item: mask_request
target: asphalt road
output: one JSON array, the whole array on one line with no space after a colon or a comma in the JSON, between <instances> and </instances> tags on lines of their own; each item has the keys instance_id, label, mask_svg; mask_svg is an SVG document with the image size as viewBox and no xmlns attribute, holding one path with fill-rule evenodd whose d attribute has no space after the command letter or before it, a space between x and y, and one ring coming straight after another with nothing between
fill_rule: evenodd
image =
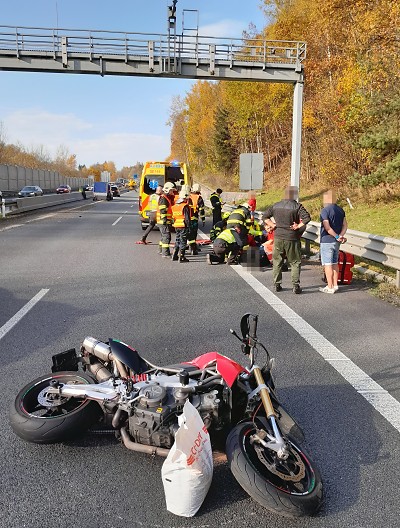
<instances>
[{"instance_id":1,"label":"asphalt road","mask_svg":"<svg viewBox=\"0 0 400 528\"><path fill-rule=\"evenodd\" d=\"M271 270L248 272L229 266L207 266L206 248L186 265L157 256L158 230L148 237L155 243L144 247L134 243L142 234L137 211L137 193L132 191L110 202L81 203L0 224L0 373L2 396L0 400L0 528L98 528L155 527L288 528L363 528L398 527L400 510L400 493L398 484L400 412L399 309L369 295L365 282L355 282L331 296L318 293L322 274L319 265L305 260L302 271L302 296L291 293L289 274L284 274L284 292L273 294ZM215 350L243 362L238 342L229 332L229 327L238 329L240 318L246 312L259 314L259 336L276 360L275 376L281 400L302 426L306 438L305 447L321 471L325 489L325 505L317 517L289 521L263 509L244 493L230 473L222 457L215 467L212 486L200 511L194 518L183 519L166 511L160 472L164 460L130 452L110 436L87 435L78 441L56 445L42 446L25 443L14 435L8 424L8 410L19 389L28 381L50 371L52 354L77 346L88 334L103 340L114 337L131 344L152 362L167 363L190 359L204 352ZM40 293L41 297L25 315L15 315Z\"/></svg>"}]
</instances>

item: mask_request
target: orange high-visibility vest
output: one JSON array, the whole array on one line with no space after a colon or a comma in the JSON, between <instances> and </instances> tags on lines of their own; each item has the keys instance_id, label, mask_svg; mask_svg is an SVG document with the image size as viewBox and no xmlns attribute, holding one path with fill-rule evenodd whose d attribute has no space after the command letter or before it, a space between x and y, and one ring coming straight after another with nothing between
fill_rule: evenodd
<instances>
[{"instance_id":1,"label":"orange high-visibility vest","mask_svg":"<svg viewBox=\"0 0 400 528\"><path fill-rule=\"evenodd\" d=\"M173 226L176 228L184 228L185 226L185 216L183 211L184 207L188 204L186 202L182 202L176 204L172 206Z\"/></svg>"}]
</instances>

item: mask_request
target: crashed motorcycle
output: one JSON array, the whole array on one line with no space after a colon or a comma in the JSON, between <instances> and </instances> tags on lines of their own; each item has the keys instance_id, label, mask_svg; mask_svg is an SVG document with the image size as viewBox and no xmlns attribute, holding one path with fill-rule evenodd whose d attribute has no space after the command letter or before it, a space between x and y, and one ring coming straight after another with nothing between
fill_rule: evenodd
<instances>
[{"instance_id":1,"label":"crashed motorcycle","mask_svg":"<svg viewBox=\"0 0 400 528\"><path fill-rule=\"evenodd\" d=\"M128 449L149 454L167 456L179 427L178 418L187 399L193 404L201 416L215 449L223 445L229 466L236 480L249 495L265 508L286 516L297 517L316 514L322 503L322 482L319 472L301 446L304 439L302 431L278 400L271 370L274 363L266 348L257 340L257 315L245 314L240 321L241 336L230 330L241 342L242 351L249 358L249 365L245 367L216 352L206 353L190 361L166 366L158 366L143 357L133 348L113 338L104 343L92 337L85 337L78 354L72 349L53 356L52 373L29 382L18 394L10 412L10 423L15 433L24 440L36 443L49 443L62 442L82 434L92 426L112 430ZM255 363L262 356L262 367Z\"/></svg>"}]
</instances>

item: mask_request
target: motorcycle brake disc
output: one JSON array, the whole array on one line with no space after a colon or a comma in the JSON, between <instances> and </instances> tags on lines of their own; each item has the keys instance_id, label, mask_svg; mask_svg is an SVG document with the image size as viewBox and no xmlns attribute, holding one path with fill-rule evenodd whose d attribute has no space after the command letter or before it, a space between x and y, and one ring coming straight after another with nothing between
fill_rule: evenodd
<instances>
[{"instance_id":1,"label":"motorcycle brake disc","mask_svg":"<svg viewBox=\"0 0 400 528\"><path fill-rule=\"evenodd\" d=\"M287 466L287 460L280 461L281 465L286 468L287 472L283 472L278 469L276 465L276 461L269 462L265 456L265 448L260 445L253 444L253 447L261 463L272 473L276 475L283 480L288 481L296 482L300 482L304 478L305 474L305 467L303 462L299 454L295 450L291 450L290 458L294 457L298 471L296 474L288 474L289 469Z\"/></svg>"},{"instance_id":2,"label":"motorcycle brake disc","mask_svg":"<svg viewBox=\"0 0 400 528\"><path fill-rule=\"evenodd\" d=\"M53 407L57 407L62 405L70 398L66 397L61 397L57 395L48 395L48 391L47 393L48 388L46 386L37 396L37 398L38 402L41 406L50 408Z\"/></svg>"}]
</instances>

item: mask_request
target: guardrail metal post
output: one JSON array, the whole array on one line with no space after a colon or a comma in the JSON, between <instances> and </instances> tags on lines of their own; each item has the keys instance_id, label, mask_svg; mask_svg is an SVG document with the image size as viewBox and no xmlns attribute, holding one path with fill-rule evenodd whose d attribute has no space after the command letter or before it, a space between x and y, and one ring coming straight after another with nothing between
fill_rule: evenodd
<instances>
[{"instance_id":1,"label":"guardrail metal post","mask_svg":"<svg viewBox=\"0 0 400 528\"><path fill-rule=\"evenodd\" d=\"M2 198L1 203L2 216L4 219L6 215L5 208L5 200L6 199Z\"/></svg>"},{"instance_id":2,"label":"guardrail metal post","mask_svg":"<svg viewBox=\"0 0 400 528\"><path fill-rule=\"evenodd\" d=\"M400 288L400 270L397 270L396 273L396 287L399 288Z\"/></svg>"}]
</instances>

